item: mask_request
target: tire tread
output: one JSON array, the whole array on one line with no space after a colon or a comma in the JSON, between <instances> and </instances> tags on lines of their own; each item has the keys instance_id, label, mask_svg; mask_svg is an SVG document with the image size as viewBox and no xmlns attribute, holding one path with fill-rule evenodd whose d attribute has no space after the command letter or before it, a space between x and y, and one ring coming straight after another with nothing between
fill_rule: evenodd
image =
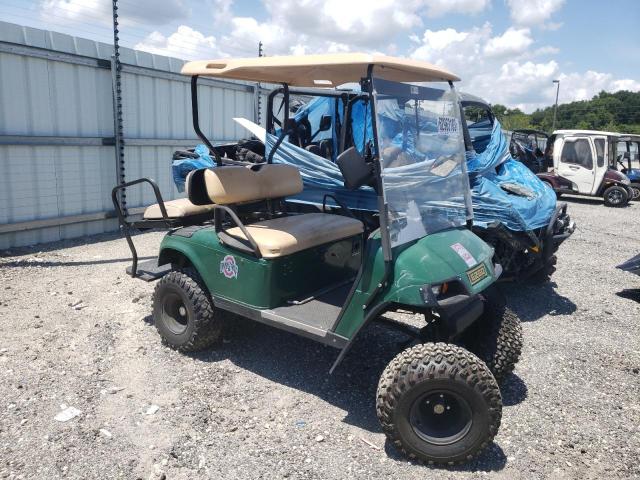
<instances>
[{"instance_id":1,"label":"tire tread","mask_svg":"<svg viewBox=\"0 0 640 480\"><path fill-rule=\"evenodd\" d=\"M191 267L176 269L163 276L156 286L152 300L155 305L160 287L167 284L173 284L182 289L192 303L194 315L192 332L190 338L180 346L174 346L168 343L161 333L162 341L180 352L195 352L208 348L220 338L222 325L220 319L214 313L211 298L199 274Z\"/></svg>"},{"instance_id":2,"label":"tire tread","mask_svg":"<svg viewBox=\"0 0 640 480\"><path fill-rule=\"evenodd\" d=\"M488 367L477 357L461 347L445 343L428 343L417 345L398 354L385 369L380 379L377 391L376 407L377 415L383 430L390 442L409 459L430 464L442 464L453 465L465 463L471 460L484 450L497 434L501 420L502 407L500 390ZM394 424L393 418L394 410L402 393L423 380L428 379L447 379L464 382L483 395L489 407L490 423L489 434L475 450L464 457L451 461L422 457L407 448Z\"/></svg>"}]
</instances>

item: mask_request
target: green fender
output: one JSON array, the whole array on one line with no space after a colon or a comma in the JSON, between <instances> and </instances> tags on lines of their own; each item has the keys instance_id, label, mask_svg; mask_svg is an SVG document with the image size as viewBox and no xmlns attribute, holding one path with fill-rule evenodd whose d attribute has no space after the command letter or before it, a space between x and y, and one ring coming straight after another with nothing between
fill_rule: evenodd
<instances>
[{"instance_id":1,"label":"green fender","mask_svg":"<svg viewBox=\"0 0 640 480\"><path fill-rule=\"evenodd\" d=\"M404 305L420 309L426 307L422 291L425 286L438 284L457 279L473 294L479 293L497 280L492 261L494 250L467 228L456 228L432 234L410 243L394 248L392 269L387 286L376 292L376 288L384 276L384 263L379 234L375 234L367 244L361 277L349 305L342 316L335 330L336 334L351 340L366 322L377 316L390 304ZM484 264L489 275L484 279L472 285L466 272L480 263ZM471 256L465 258L464 250ZM376 297L371 299L373 293Z\"/></svg>"}]
</instances>

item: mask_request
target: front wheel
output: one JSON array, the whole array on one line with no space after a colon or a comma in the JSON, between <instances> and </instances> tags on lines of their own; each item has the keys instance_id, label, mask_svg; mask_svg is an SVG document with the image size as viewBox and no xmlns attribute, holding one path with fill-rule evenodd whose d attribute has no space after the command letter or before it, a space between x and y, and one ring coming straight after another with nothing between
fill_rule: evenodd
<instances>
[{"instance_id":1,"label":"front wheel","mask_svg":"<svg viewBox=\"0 0 640 480\"><path fill-rule=\"evenodd\" d=\"M392 360L381 376L377 391L376 411L385 434L394 446L409 458L434 464L457 464L470 461L488 446L498 432L501 420L502 402L498 384L486 365L477 357L459 346L443 343L428 343L415 346L402 352Z\"/></svg>"},{"instance_id":2,"label":"front wheel","mask_svg":"<svg viewBox=\"0 0 640 480\"><path fill-rule=\"evenodd\" d=\"M604 200L604 204L609 207L623 207L628 203L629 199L629 195L626 189L618 185L614 185L609 187L604 191L603 196Z\"/></svg>"},{"instance_id":3,"label":"front wheel","mask_svg":"<svg viewBox=\"0 0 640 480\"><path fill-rule=\"evenodd\" d=\"M630 187L632 192L632 196L631 200L638 201L640 200L640 183L635 183L635 182L630 184Z\"/></svg>"}]
</instances>

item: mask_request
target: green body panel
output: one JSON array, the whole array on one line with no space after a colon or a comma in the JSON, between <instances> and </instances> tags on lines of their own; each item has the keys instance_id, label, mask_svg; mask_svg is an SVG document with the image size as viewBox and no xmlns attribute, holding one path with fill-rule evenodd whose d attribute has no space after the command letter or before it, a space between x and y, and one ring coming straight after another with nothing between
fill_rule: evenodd
<instances>
[{"instance_id":1,"label":"green body panel","mask_svg":"<svg viewBox=\"0 0 640 480\"><path fill-rule=\"evenodd\" d=\"M266 309L284 305L288 300L297 299L308 295L333 283L355 277L361 262L362 238L358 236L330 243L282 257L270 259L259 259L252 255L229 248L220 242L214 227L198 229L191 237L181 236L179 230L167 234L161 244L161 259L166 258L169 250L180 252L187 257L202 277L212 296L227 299L253 308ZM225 257L230 257L227 272L228 276L224 274Z\"/></svg>"},{"instance_id":2,"label":"green body panel","mask_svg":"<svg viewBox=\"0 0 640 480\"><path fill-rule=\"evenodd\" d=\"M495 281L492 259L494 250L468 229L462 228L442 231L393 249L394 261L388 283L367 308L363 308L384 277L384 263L379 231L366 242L365 252L361 252L362 239L357 236L275 259L260 259L227 247L220 242L213 228L202 228L188 238L172 232L165 236L161 245L160 259L165 263L173 250L187 257L200 274L213 297L220 297L252 308L265 309L284 305L289 300L303 297L326 286L355 276L362 260L362 272L356 289L334 332L350 340L363 324L371 311L390 303L424 308L425 302L420 289L425 286L459 279L473 295L482 291ZM471 284L465 273L479 263L484 263L489 275L475 285ZM233 257L237 276L224 276L222 266L227 255ZM460 255L451 247L460 243L477 262L470 267Z\"/></svg>"},{"instance_id":3,"label":"green body panel","mask_svg":"<svg viewBox=\"0 0 640 480\"><path fill-rule=\"evenodd\" d=\"M368 243L365 252L362 277L351 302L336 328L335 333L346 338L352 338L363 323L370 310L381 304L392 303L409 306L423 307L425 303L420 288L430 284L437 284L458 278L472 294L480 293L496 280L492 263L493 249L468 229L460 228L439 232L393 249L394 262L388 284L378 295L377 299L365 311L363 307L384 275L384 262L378 233ZM484 263L489 275L483 280L472 286L465 273L479 263ZM461 244L473 257L478 262L470 267L460 255L451 247L455 244Z\"/></svg>"}]
</instances>

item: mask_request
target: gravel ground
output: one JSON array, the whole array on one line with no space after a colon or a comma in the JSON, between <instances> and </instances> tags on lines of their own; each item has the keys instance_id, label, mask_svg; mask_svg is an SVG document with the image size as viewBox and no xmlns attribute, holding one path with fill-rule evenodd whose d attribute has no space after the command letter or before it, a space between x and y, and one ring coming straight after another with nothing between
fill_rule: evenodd
<instances>
[{"instance_id":1,"label":"gravel ground","mask_svg":"<svg viewBox=\"0 0 640 480\"><path fill-rule=\"evenodd\" d=\"M606 209L599 201L570 200L570 212L580 228L561 248L555 282L541 287L514 285L505 287L510 303L524 321L525 345L522 359L502 389L504 404L502 427L492 446L475 462L458 468L431 468L405 461L385 440L375 417L374 396L379 375L404 337L377 326L368 330L333 376L327 375L337 351L262 325L240 320L226 328L224 342L207 352L187 357L161 345L150 316L153 285L125 276L129 253L124 240L111 234L2 253L0 263L0 478L140 478L144 479L245 478L341 479L346 478L530 478L640 478L640 291L622 291L640 285L640 278L612 268L640 251L640 203L623 209ZM150 233L134 238L142 256L155 255L162 234ZM81 412L66 423L54 420L68 406Z\"/></svg>"}]
</instances>

